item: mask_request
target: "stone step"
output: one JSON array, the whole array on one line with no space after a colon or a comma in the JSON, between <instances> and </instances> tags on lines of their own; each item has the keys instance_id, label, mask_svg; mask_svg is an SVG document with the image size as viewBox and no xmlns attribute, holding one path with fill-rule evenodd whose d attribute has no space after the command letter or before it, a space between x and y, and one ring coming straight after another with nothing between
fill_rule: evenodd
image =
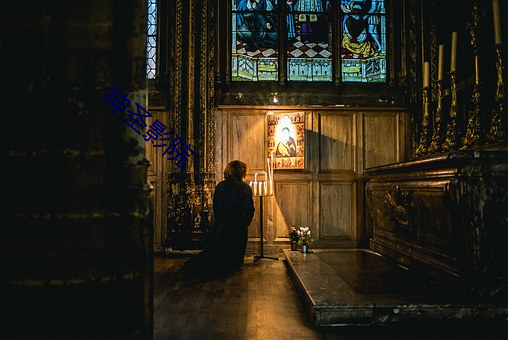
<instances>
[{"instance_id":1,"label":"stone step","mask_svg":"<svg viewBox=\"0 0 508 340\"><path fill-rule=\"evenodd\" d=\"M508 314L508 305L494 302L477 301L473 302L462 296L458 296L452 292L441 292L430 283L423 283L403 269L382 259L380 255L365 249L311 250L308 254L284 249L288 269L297 287L304 298L305 308L313 324L317 326L342 326L414 323L433 321L441 322L452 321L464 322L469 320L506 323Z\"/></svg>"}]
</instances>

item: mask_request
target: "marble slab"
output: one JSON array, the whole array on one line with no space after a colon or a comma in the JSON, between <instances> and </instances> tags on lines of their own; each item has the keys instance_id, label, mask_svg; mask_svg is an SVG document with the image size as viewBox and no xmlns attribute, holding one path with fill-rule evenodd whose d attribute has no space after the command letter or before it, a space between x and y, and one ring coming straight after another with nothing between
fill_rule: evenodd
<instances>
[{"instance_id":1,"label":"marble slab","mask_svg":"<svg viewBox=\"0 0 508 340\"><path fill-rule=\"evenodd\" d=\"M378 254L366 249L313 250L307 254L284 249L288 269L305 302L305 309L315 326L339 326L411 323L425 321L455 321L480 320L490 322L505 322L508 314L508 306L494 301L474 301L454 292L441 290L430 282L422 282L422 278L413 275L399 266L386 261Z\"/></svg>"}]
</instances>

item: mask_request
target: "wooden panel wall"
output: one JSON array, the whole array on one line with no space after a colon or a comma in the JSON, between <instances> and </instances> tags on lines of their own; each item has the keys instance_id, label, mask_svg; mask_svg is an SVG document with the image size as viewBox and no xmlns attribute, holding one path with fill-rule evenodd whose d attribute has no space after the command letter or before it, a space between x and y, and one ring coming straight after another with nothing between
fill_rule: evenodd
<instances>
[{"instance_id":1,"label":"wooden panel wall","mask_svg":"<svg viewBox=\"0 0 508 340\"><path fill-rule=\"evenodd\" d=\"M151 206L153 207L152 216L154 235L154 251L157 252L163 251L163 242L167 236L167 214L168 198L167 200L168 184L166 178L168 171L168 164L167 157L163 157L163 148L159 147L157 148L147 144L146 151L146 157L150 164L148 170L148 181L150 185L151 193L150 192ZM146 119L146 123L149 127L156 119L162 122L165 126L169 125L168 119L169 115L167 111L165 111L159 107L148 107L153 117Z\"/></svg>"},{"instance_id":2,"label":"wooden panel wall","mask_svg":"<svg viewBox=\"0 0 508 340\"><path fill-rule=\"evenodd\" d=\"M344 170L355 171L354 152L355 123L355 115L350 113L341 114L325 113L320 115L320 167L321 171Z\"/></svg>"},{"instance_id":3,"label":"wooden panel wall","mask_svg":"<svg viewBox=\"0 0 508 340\"><path fill-rule=\"evenodd\" d=\"M278 238L286 236L290 226L310 226L312 221L312 204L310 201L310 183L302 182L292 183L280 182L276 184L275 201L275 231Z\"/></svg>"},{"instance_id":4,"label":"wooden panel wall","mask_svg":"<svg viewBox=\"0 0 508 340\"><path fill-rule=\"evenodd\" d=\"M263 113L249 113L243 112L241 113L233 113L230 117L231 133L229 147L230 145L229 161L237 159L241 160L247 164L249 168L249 173L263 171L265 168L265 159L263 156L266 150L265 135L265 121Z\"/></svg>"},{"instance_id":5,"label":"wooden panel wall","mask_svg":"<svg viewBox=\"0 0 508 340\"><path fill-rule=\"evenodd\" d=\"M355 201L356 196L353 187L353 183L343 183L325 182L320 184L320 219L321 223L320 234L320 238L331 237L342 237L355 238L356 230L354 223L355 218L354 207L356 206Z\"/></svg>"},{"instance_id":6,"label":"wooden panel wall","mask_svg":"<svg viewBox=\"0 0 508 340\"><path fill-rule=\"evenodd\" d=\"M348 109L285 108L276 110L260 108L234 107L236 108L219 108L216 119L217 127L217 171L222 171L229 161L239 159L247 163L249 168L247 181L253 180L255 174L266 170L266 115L269 110L275 113L298 112L304 111L306 115L305 162L305 170L283 170L275 171L275 197L265 197L263 214L264 234L265 240L269 243L285 242L289 226L308 226L321 244L331 245L345 242L358 243L361 239L369 236L363 225L363 172L365 168L395 162L404 158L407 132L401 130L407 126L405 113L400 110L386 111L371 109L354 110ZM254 240L259 237L259 198L255 198L256 213L248 235ZM223 175L217 174L217 180L222 179Z\"/></svg>"},{"instance_id":7,"label":"wooden panel wall","mask_svg":"<svg viewBox=\"0 0 508 340\"><path fill-rule=\"evenodd\" d=\"M363 137L364 167L367 168L393 163L397 161L398 157L398 137L397 120L398 116L391 113L365 113L363 116Z\"/></svg>"}]
</instances>

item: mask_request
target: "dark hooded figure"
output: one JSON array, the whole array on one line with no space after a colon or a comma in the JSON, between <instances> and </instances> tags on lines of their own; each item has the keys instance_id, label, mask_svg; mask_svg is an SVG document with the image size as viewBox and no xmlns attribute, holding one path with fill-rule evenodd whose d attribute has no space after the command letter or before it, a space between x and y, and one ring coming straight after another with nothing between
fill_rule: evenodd
<instances>
[{"instance_id":1,"label":"dark hooded figure","mask_svg":"<svg viewBox=\"0 0 508 340\"><path fill-rule=\"evenodd\" d=\"M224 170L224 180L216 185L213 200L213 210L215 218L215 225L210 240L203 251L186 262L182 268L184 273L209 275L231 273L241 269L243 265L248 236L248 227L252 220L254 212L252 193L250 186L243 181L246 176L247 168L246 163L236 160L229 163Z\"/></svg>"}]
</instances>

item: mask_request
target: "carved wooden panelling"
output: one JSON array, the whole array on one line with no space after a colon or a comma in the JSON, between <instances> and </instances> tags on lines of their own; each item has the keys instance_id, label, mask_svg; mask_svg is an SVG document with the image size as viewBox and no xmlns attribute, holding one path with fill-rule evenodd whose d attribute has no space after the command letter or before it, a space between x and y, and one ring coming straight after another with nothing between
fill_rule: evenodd
<instances>
[{"instance_id":1,"label":"carved wooden panelling","mask_svg":"<svg viewBox=\"0 0 508 340\"><path fill-rule=\"evenodd\" d=\"M424 180L420 183L412 183L407 188L402 181L396 188L390 183L367 185L370 194L368 203L375 233L374 239L384 237L392 242L394 238L399 242L404 242L425 245L425 251L438 255L457 256L457 240L453 230L452 218L449 211L450 201L445 189L447 182L439 181L430 182ZM399 246L393 245L394 249Z\"/></svg>"},{"instance_id":2,"label":"carved wooden panelling","mask_svg":"<svg viewBox=\"0 0 508 340\"><path fill-rule=\"evenodd\" d=\"M354 206L353 202L355 198L353 192L352 183L321 183L320 188L320 218L321 224L320 237L349 237L354 238L353 215Z\"/></svg>"},{"instance_id":3,"label":"carved wooden panelling","mask_svg":"<svg viewBox=\"0 0 508 340\"><path fill-rule=\"evenodd\" d=\"M364 115L363 144L364 168L368 168L376 166L390 164L397 161L397 129L396 125L397 121L397 115L393 114L394 115Z\"/></svg>"},{"instance_id":4,"label":"carved wooden panelling","mask_svg":"<svg viewBox=\"0 0 508 340\"><path fill-rule=\"evenodd\" d=\"M359 188L357 185L365 168L400 161L399 152L405 145L396 139L402 134L398 131L403 128L399 110L391 112L374 110L325 109L316 111L309 109L306 113L305 127L306 131L305 170L275 170L275 196L263 198L263 236L269 245L280 245L287 240L287 233L290 226L309 226L320 245L326 246L350 240L352 245L365 241L371 236L371 232L363 231L363 187ZM257 171L259 181L261 172L266 170L267 130L266 109L262 107L231 107L230 110L219 110L216 115L217 138L216 161L217 180L222 179L222 172L228 161L238 159L246 162L249 169L246 182L253 181ZM251 242L258 242L260 221L259 210L259 197L255 198L256 212L249 231ZM276 113L286 112L287 109L272 110ZM427 242L439 244L433 238Z\"/></svg>"},{"instance_id":5,"label":"carved wooden panelling","mask_svg":"<svg viewBox=\"0 0 508 340\"><path fill-rule=\"evenodd\" d=\"M276 204L274 208L276 232L276 237L283 237L287 235L290 226L305 226L315 230L311 224L312 220L312 208L309 204L309 200L310 188L308 183L280 183L276 185Z\"/></svg>"},{"instance_id":6,"label":"carved wooden panelling","mask_svg":"<svg viewBox=\"0 0 508 340\"><path fill-rule=\"evenodd\" d=\"M333 170L354 170L354 142L353 138L354 134L353 114L322 114L320 117L320 153L321 157L320 162L320 167L322 171Z\"/></svg>"},{"instance_id":7,"label":"carved wooden panelling","mask_svg":"<svg viewBox=\"0 0 508 340\"><path fill-rule=\"evenodd\" d=\"M259 210L260 208L259 201L259 197L253 197L255 210L253 218L248 230L248 236L256 238L260 236L260 222L259 218L260 214ZM264 226L264 230L266 230L266 220ZM266 209L266 198L263 199L265 199L265 203L264 205ZM266 235L263 236L266 238Z\"/></svg>"},{"instance_id":8,"label":"carved wooden panelling","mask_svg":"<svg viewBox=\"0 0 508 340\"><path fill-rule=\"evenodd\" d=\"M231 117L230 154L229 160L233 160L237 159L246 163L250 171L248 172L261 171L264 169L264 162L267 160L263 157L265 148L264 139L265 134L264 131L265 121L263 115L259 114L259 115L252 114L248 115L242 114L232 114Z\"/></svg>"}]
</instances>

